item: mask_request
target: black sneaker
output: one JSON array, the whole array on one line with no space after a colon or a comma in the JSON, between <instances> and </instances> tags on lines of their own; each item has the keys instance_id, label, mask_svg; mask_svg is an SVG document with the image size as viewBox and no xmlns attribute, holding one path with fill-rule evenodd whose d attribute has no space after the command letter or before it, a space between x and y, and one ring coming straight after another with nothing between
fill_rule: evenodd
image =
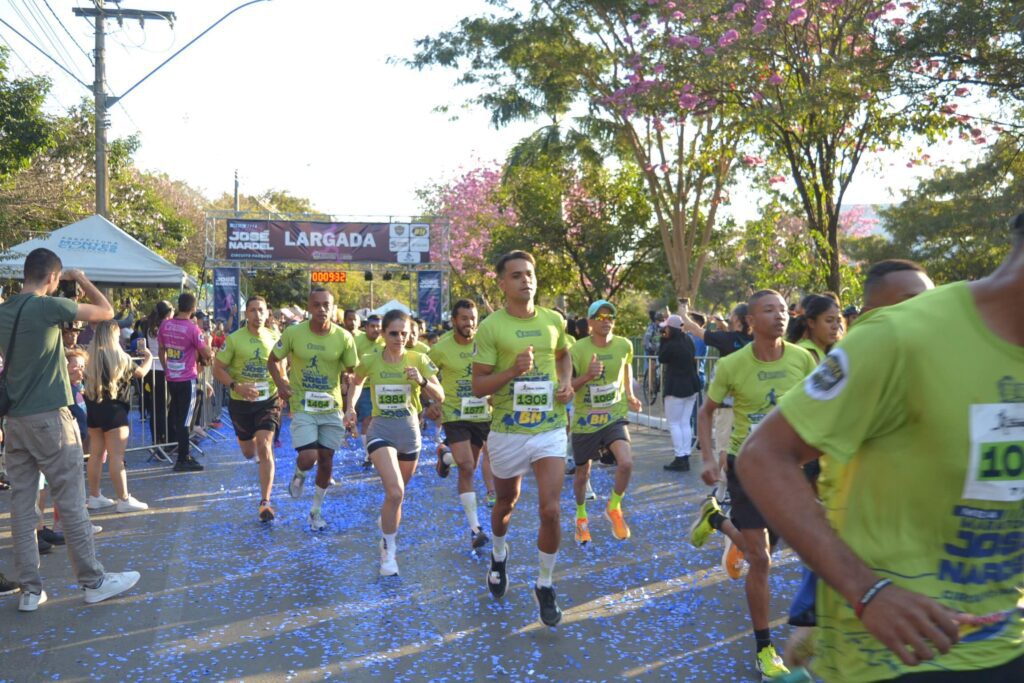
<instances>
[{"instance_id":1,"label":"black sneaker","mask_svg":"<svg viewBox=\"0 0 1024 683\"><path fill-rule=\"evenodd\" d=\"M178 472L185 472L202 471L204 470L204 466L191 457L184 460L178 460L173 467L173 471Z\"/></svg>"},{"instance_id":2,"label":"black sneaker","mask_svg":"<svg viewBox=\"0 0 1024 683\"><path fill-rule=\"evenodd\" d=\"M535 599L539 607L540 619L543 624L549 627L555 627L561 621L562 613L557 603L555 592L553 587L543 587L535 586Z\"/></svg>"},{"instance_id":3,"label":"black sneaker","mask_svg":"<svg viewBox=\"0 0 1024 683\"><path fill-rule=\"evenodd\" d=\"M44 554L48 554L52 549L52 544L37 535L38 551L40 555Z\"/></svg>"},{"instance_id":4,"label":"black sneaker","mask_svg":"<svg viewBox=\"0 0 1024 683\"><path fill-rule=\"evenodd\" d=\"M489 542L489 538L484 531L479 527L476 531L471 531L471 548L474 550L481 548Z\"/></svg>"},{"instance_id":5,"label":"black sneaker","mask_svg":"<svg viewBox=\"0 0 1024 683\"><path fill-rule=\"evenodd\" d=\"M688 472L690 469L689 456L684 456L682 457L676 457L668 464L663 467L664 470L669 471Z\"/></svg>"},{"instance_id":6,"label":"black sneaker","mask_svg":"<svg viewBox=\"0 0 1024 683\"><path fill-rule=\"evenodd\" d=\"M0 572L0 597L20 592L20 586L16 583L10 581Z\"/></svg>"},{"instance_id":7,"label":"black sneaker","mask_svg":"<svg viewBox=\"0 0 1024 683\"><path fill-rule=\"evenodd\" d=\"M487 577L487 586L492 596L496 599L500 599L506 594L508 587L508 580L506 566L509 555L509 545L506 543L506 556L504 560L500 561L495 559L492 550L491 557L491 565Z\"/></svg>"},{"instance_id":8,"label":"black sneaker","mask_svg":"<svg viewBox=\"0 0 1024 683\"><path fill-rule=\"evenodd\" d=\"M437 473L440 478L447 478L452 467L444 462L444 455L451 452L447 446L443 444L439 444L437 448L437 454L436 469Z\"/></svg>"},{"instance_id":9,"label":"black sneaker","mask_svg":"<svg viewBox=\"0 0 1024 683\"><path fill-rule=\"evenodd\" d=\"M0 474L0 491L6 491L10 489L10 485L5 475Z\"/></svg>"},{"instance_id":10,"label":"black sneaker","mask_svg":"<svg viewBox=\"0 0 1024 683\"><path fill-rule=\"evenodd\" d=\"M65 539L64 534L56 532L51 528L44 526L38 533L39 538L40 538L52 545L61 546L65 545Z\"/></svg>"}]
</instances>

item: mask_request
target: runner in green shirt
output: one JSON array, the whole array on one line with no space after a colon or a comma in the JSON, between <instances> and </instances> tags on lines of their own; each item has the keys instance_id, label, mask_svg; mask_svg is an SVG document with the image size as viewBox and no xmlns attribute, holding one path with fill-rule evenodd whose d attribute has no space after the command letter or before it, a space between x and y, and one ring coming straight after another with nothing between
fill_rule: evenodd
<instances>
[{"instance_id":1,"label":"runner in green shirt","mask_svg":"<svg viewBox=\"0 0 1024 683\"><path fill-rule=\"evenodd\" d=\"M571 358L565 325L557 312L535 306L536 283L535 260L528 252L514 251L501 257L496 264L497 281L505 297L505 307L487 317L479 327L472 379L473 394L478 397L493 396L494 411L488 445L497 498L492 514L493 549L487 584L493 597L503 598L508 588L506 537L514 504L518 499L523 475L532 468L537 482L540 519L538 542L540 570L535 589L542 623L553 628L561 619L552 578L560 537L560 494L564 478L563 460L566 449L566 405L573 399Z\"/></svg>"},{"instance_id":2,"label":"runner in green shirt","mask_svg":"<svg viewBox=\"0 0 1024 683\"><path fill-rule=\"evenodd\" d=\"M803 314L797 317L788 334L788 341L808 350L816 362L820 362L842 335L842 318L837 304L829 297L812 295L808 298Z\"/></svg>"},{"instance_id":3,"label":"runner in green shirt","mask_svg":"<svg viewBox=\"0 0 1024 683\"><path fill-rule=\"evenodd\" d=\"M459 498L469 524L471 549L482 548L490 540L479 523L473 480L481 452L487 440L490 429L491 409L486 397L474 397L472 389L472 369L478 318L476 305L468 299L460 299L452 308L452 331L441 338L430 350L430 357L440 370L445 399L441 407L445 438L438 451L437 470L441 478L447 477L452 464L457 465Z\"/></svg>"},{"instance_id":4,"label":"runner in green shirt","mask_svg":"<svg viewBox=\"0 0 1024 683\"><path fill-rule=\"evenodd\" d=\"M1024 681L1024 612L1019 605L1024 554L1021 531L1024 520L1024 267L1024 213L1012 223L1013 244L1009 255L992 275L975 282L950 284L863 317L799 390L786 397L744 449L739 466L751 494L770 521L820 577L817 609L822 643L814 670L827 681L915 680L918 672L939 683ZM795 467L822 452L843 465L826 519Z\"/></svg>"},{"instance_id":5,"label":"runner in green shirt","mask_svg":"<svg viewBox=\"0 0 1024 683\"><path fill-rule=\"evenodd\" d=\"M376 314L372 314L367 317L365 330L355 335L358 357L361 358L372 351L379 352L385 345L384 339L381 333L381 317ZM355 406L362 443L365 451L367 440L366 436L372 414L372 402L368 391L360 394L359 403ZM372 463L367 451L364 460L363 467L371 467Z\"/></svg>"},{"instance_id":6,"label":"runner in green shirt","mask_svg":"<svg viewBox=\"0 0 1024 683\"><path fill-rule=\"evenodd\" d=\"M391 310L384 316L382 324L386 341L382 350L364 355L349 386L348 405L345 420L346 427L355 428L357 417L354 407L365 384L373 405L373 416L367 436L367 449L374 466L378 471L385 493L380 516L380 529L382 533L380 576L393 576L399 573L396 557L396 540L406 485L415 471L422 443L419 425L420 390L430 399L444 401L444 392L436 377L437 368L427 356L405 348L405 341L410 333L409 316L400 310Z\"/></svg>"},{"instance_id":7,"label":"runner in green shirt","mask_svg":"<svg viewBox=\"0 0 1024 683\"><path fill-rule=\"evenodd\" d=\"M777 404L779 398L798 384L814 370L815 362L807 351L783 340L788 320L788 308L783 297L773 290L762 290L752 295L748 303L748 316L754 342L719 361L707 397L698 414L698 436L703 462L702 479L709 487L717 483L720 465L712 447L712 427L714 412L728 395L734 398L734 420L727 458L727 483L732 506L729 520L724 517L714 496L708 496L691 531L691 544L702 547L714 528L728 536L723 561L732 578L739 578L737 549L748 562L749 568L745 583L745 591L756 642L755 667L765 681L788 672L770 639L769 590L770 545L767 524L745 492L745 484L736 475L735 456L751 433L755 432L761 421Z\"/></svg>"},{"instance_id":8,"label":"runner in green shirt","mask_svg":"<svg viewBox=\"0 0 1024 683\"><path fill-rule=\"evenodd\" d=\"M621 503L630 479L633 465L627 417L628 410L639 411L642 403L633 395L631 366L634 350L629 340L612 334L617 309L610 301L599 300L592 303L588 310L589 336L577 341L570 350L574 371L573 388L575 392L574 413L571 426L573 459L576 465L573 488L577 507L575 540L582 545L591 541L586 508L586 490L592 461L599 458L603 447L611 451L617 462L614 488L604 515L611 521L613 536L619 540L629 539L631 532L622 514Z\"/></svg>"},{"instance_id":9,"label":"runner in green shirt","mask_svg":"<svg viewBox=\"0 0 1024 683\"><path fill-rule=\"evenodd\" d=\"M343 373L352 371L358 362L354 340L346 330L332 322L335 307L332 293L321 287L311 289L307 304L311 319L285 329L267 362L268 369L282 398L289 401L292 414L291 429L293 444L298 453L292 480L289 485L289 493L294 499L301 496L307 471L317 465L315 493L309 519L310 529L321 532L328 526L321 513L323 500L330 485L334 451L341 446L345 433L341 415L342 403L341 386ZM288 358L288 378L283 377L281 362Z\"/></svg>"},{"instance_id":10,"label":"runner in green shirt","mask_svg":"<svg viewBox=\"0 0 1024 683\"><path fill-rule=\"evenodd\" d=\"M267 362L277 341L272 331L265 327L268 311L266 300L259 296L252 296L247 300L245 311L246 324L228 336L222 349L215 357L213 373L218 382L230 388L229 413L242 454L246 459L258 458L261 500L258 512L259 521L271 522L276 513L270 503L275 469L273 442L275 433L280 427L281 409L276 389L267 367Z\"/></svg>"}]
</instances>

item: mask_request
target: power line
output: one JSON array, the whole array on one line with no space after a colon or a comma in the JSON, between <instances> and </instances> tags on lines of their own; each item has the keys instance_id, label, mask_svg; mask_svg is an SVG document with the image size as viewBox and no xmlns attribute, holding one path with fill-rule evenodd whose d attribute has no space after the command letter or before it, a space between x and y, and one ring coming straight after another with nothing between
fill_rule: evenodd
<instances>
[{"instance_id":1,"label":"power line","mask_svg":"<svg viewBox=\"0 0 1024 683\"><path fill-rule=\"evenodd\" d=\"M87 59L92 66L93 63L93 59L91 54L80 45L76 39L53 9L48 0L43 0L47 8L67 35L78 49Z\"/></svg>"},{"instance_id":2,"label":"power line","mask_svg":"<svg viewBox=\"0 0 1024 683\"><path fill-rule=\"evenodd\" d=\"M74 59L50 23L46 19L38 5L34 4L29 4L28 0L21 0L28 13L40 28L43 35L54 49L55 54L59 54L66 65L70 68L74 67L77 72L77 66Z\"/></svg>"},{"instance_id":3,"label":"power line","mask_svg":"<svg viewBox=\"0 0 1024 683\"><path fill-rule=\"evenodd\" d=\"M48 59L69 76L85 88L91 91L92 88L50 55L8 22L0 17L0 22Z\"/></svg>"},{"instance_id":4,"label":"power line","mask_svg":"<svg viewBox=\"0 0 1024 683\"><path fill-rule=\"evenodd\" d=\"M7 45L10 50L10 52L16 56L28 73L35 77L39 76L30 66L26 61L8 40L0 33L0 41ZM68 107L51 91L49 94L63 110L67 111Z\"/></svg>"}]
</instances>

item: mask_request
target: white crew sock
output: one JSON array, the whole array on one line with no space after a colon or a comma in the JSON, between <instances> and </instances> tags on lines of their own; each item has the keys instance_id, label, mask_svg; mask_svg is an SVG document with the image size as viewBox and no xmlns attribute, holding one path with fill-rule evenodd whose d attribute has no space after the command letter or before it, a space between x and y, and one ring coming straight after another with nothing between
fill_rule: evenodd
<instances>
[{"instance_id":1,"label":"white crew sock","mask_svg":"<svg viewBox=\"0 0 1024 683\"><path fill-rule=\"evenodd\" d=\"M442 460L444 464L451 467L456 465L453 455L450 450L444 452L442 456Z\"/></svg>"},{"instance_id":2,"label":"white crew sock","mask_svg":"<svg viewBox=\"0 0 1024 683\"><path fill-rule=\"evenodd\" d=\"M505 560L507 554L506 537L494 535L492 538L492 553L495 560L500 561Z\"/></svg>"},{"instance_id":3,"label":"white crew sock","mask_svg":"<svg viewBox=\"0 0 1024 683\"><path fill-rule=\"evenodd\" d=\"M477 531L480 527L477 511L477 500L475 492L462 493L459 495L460 501L464 509L469 526L471 531Z\"/></svg>"},{"instance_id":4,"label":"white crew sock","mask_svg":"<svg viewBox=\"0 0 1024 683\"><path fill-rule=\"evenodd\" d=\"M315 484L314 489L314 497L311 511L320 511L327 492L327 488L322 488Z\"/></svg>"},{"instance_id":5,"label":"white crew sock","mask_svg":"<svg viewBox=\"0 0 1024 683\"><path fill-rule=\"evenodd\" d=\"M542 551L538 551L540 569L536 585L539 587L551 587L553 584L553 571L556 560L557 553L548 554Z\"/></svg>"},{"instance_id":6,"label":"white crew sock","mask_svg":"<svg viewBox=\"0 0 1024 683\"><path fill-rule=\"evenodd\" d=\"M388 559L391 560L395 559L397 547L396 545L397 541L397 531L390 534L384 533L383 536L385 543L385 551Z\"/></svg>"}]
</instances>

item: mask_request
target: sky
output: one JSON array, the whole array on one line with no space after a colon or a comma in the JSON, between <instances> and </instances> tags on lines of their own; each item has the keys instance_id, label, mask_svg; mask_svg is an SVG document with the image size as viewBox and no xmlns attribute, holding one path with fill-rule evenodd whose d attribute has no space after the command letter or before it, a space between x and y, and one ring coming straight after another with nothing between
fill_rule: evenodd
<instances>
[{"instance_id":1,"label":"sky","mask_svg":"<svg viewBox=\"0 0 1024 683\"><path fill-rule=\"evenodd\" d=\"M415 40L453 27L461 17L490 11L485 0L396 0L386 3L339 0L269 0L239 10L156 73L111 109L111 137L137 133L141 140L136 165L187 182L211 199L231 190L236 169L243 194L276 189L310 199L317 210L343 217L403 217L421 211L417 190L487 161L503 159L512 145L544 123L532 121L494 130L486 110L462 106L471 92L453 86L457 72L443 69L419 72L388 61L413 55ZM110 23L107 38L107 92L119 95L243 0L124 0L124 8L174 11L175 24L158 21ZM93 6L89 0L9 0L0 7L0 17L52 54L57 55L88 85L93 81L92 67L84 54L93 50L92 23L72 14L72 8ZM868 160L846 195L848 205L898 202L901 189L913 187L928 167L905 168L910 151ZM15 77L32 73L49 76L54 85L47 109L56 113L92 94L0 23L0 41L14 48L8 66ZM946 154L965 156L971 151L954 145ZM447 104L459 117L434 110Z\"/></svg>"}]
</instances>

